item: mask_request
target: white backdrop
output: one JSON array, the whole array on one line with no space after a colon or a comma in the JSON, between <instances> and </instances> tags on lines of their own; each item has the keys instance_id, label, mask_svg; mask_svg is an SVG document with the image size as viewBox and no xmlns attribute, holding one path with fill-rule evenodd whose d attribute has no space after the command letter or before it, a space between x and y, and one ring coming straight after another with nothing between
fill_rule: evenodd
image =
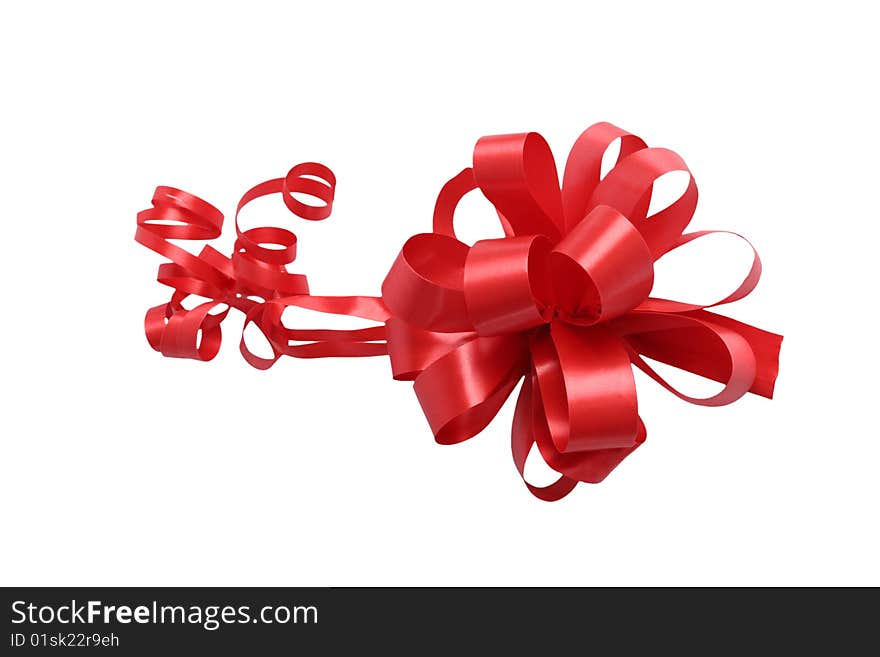
<instances>
[{"instance_id":1,"label":"white backdrop","mask_svg":"<svg viewBox=\"0 0 880 657\"><path fill-rule=\"evenodd\" d=\"M879 445L874 413L876 355L870 339L876 281L878 106L873 90L878 47L863 3L835 2L832 9L744 2L728 13L704 3L445 3L429 11L413 3L241 3L149 2L135 9L125 3L22 3L0 9L3 257L2 417L0 582L7 585L720 584L879 584L877 511ZM268 372L253 371L237 354L240 314L226 321L224 349L211 364L166 359L149 349L142 334L142 312L169 294L154 279L159 257L134 243L135 212L147 206L155 184L173 184L208 199L229 215L243 190L306 159L327 163L340 178L333 217L314 226L293 218L276 197L259 203L248 220L290 226L300 237L300 257L292 270L307 272L317 294L374 294L405 237L427 229L440 185L467 164L480 135L535 130L547 137L560 163L583 127L605 119L683 155L701 187L700 205L691 228L735 229L753 240L766 264L757 292L722 312L785 335L775 401L752 397L718 410L687 405L640 376L640 406L649 440L600 486L583 486L555 505L537 501L521 485L509 455L510 402L483 435L455 448L435 445L409 384L392 381L387 360L282 361ZM744 272L742 247L721 240L661 268L659 285L680 297L727 288ZM493 230L488 204L469 198L459 222L467 236ZM229 250L231 225L218 245Z\"/></svg>"}]
</instances>

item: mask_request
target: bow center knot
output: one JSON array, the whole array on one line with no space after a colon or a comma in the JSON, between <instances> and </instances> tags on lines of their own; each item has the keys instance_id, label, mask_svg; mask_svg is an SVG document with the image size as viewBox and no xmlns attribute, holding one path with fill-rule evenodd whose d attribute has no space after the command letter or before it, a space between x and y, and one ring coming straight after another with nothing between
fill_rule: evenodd
<instances>
[{"instance_id":1,"label":"bow center knot","mask_svg":"<svg viewBox=\"0 0 880 657\"><path fill-rule=\"evenodd\" d=\"M519 236L479 241L468 251L464 268L464 295L467 312L476 332L481 335L495 335L526 330L547 323L553 318L579 325L592 325L618 317L640 304L649 295L653 282L653 260L650 250L638 230L619 211L607 206L597 206L553 247L547 237L541 235Z\"/></svg>"}]
</instances>

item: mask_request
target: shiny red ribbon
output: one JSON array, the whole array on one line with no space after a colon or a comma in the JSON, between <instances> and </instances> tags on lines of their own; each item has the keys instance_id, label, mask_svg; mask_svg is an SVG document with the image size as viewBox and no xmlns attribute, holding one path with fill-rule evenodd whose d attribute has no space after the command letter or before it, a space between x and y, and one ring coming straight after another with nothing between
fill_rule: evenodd
<instances>
[{"instance_id":1,"label":"shiny red ribbon","mask_svg":"<svg viewBox=\"0 0 880 657\"><path fill-rule=\"evenodd\" d=\"M282 353L300 357L389 355L395 379L412 381L437 442L451 445L471 438L487 426L523 377L512 428L512 456L521 476L533 445L561 477L546 488L525 483L533 494L544 500L560 499L579 482L598 483L646 438L645 426L639 416L632 364L685 401L706 406L729 404L748 392L772 398L781 337L705 310L743 298L755 288L762 268L757 253L743 282L717 303L700 305L650 297L655 261L671 250L715 231L684 232L697 205L697 185L682 159L669 149L649 148L641 139L605 122L587 128L571 149L560 188L555 164L547 143L536 133L484 137L477 142L472 165L443 186L434 209L434 231L407 240L382 285L382 297L310 297L305 277L285 270L295 255L295 235L278 227L240 231L231 260L207 246L197 257L167 242L168 238L209 239L219 234L223 216L214 207L179 190L158 187L152 208L139 214L137 240L173 261L160 267L159 281L176 289L170 302L147 312L146 329L151 346L168 356L211 359L220 347L219 325L227 311L210 314L221 302L239 309L264 332L274 351L273 359L258 358L241 342L242 355L255 367L268 368ZM257 196L280 191L290 211L309 220L328 217L336 181L328 168L311 163L296 166L286 178L259 184L243 197L238 209ZM465 245L454 236L453 215L460 198L477 187L495 207L506 237ZM380 321L384 324L353 331L287 329L280 320L284 307L293 305ZM723 383L723 390L707 398L693 398L675 389L647 364L644 356ZM686 191L666 209L647 217L654 181L670 171L685 171L690 177ZM603 154L617 138L622 144L617 162L606 176L600 177ZM211 299L188 312L180 304L189 293ZM303 205L291 195L295 190L321 199L322 207Z\"/></svg>"},{"instance_id":2,"label":"shiny red ribbon","mask_svg":"<svg viewBox=\"0 0 880 657\"><path fill-rule=\"evenodd\" d=\"M245 325L256 323L274 350L271 359L258 356L247 347L243 328L239 348L246 361L258 369L268 369L282 354L304 358L339 356L366 356L387 354L384 325L355 330L289 329L282 322L284 307L295 306L382 321L389 316L380 299L371 297L322 297L310 295L306 275L289 272L286 267L296 259L297 237L292 231L277 227L239 228L239 214L248 203L262 196L280 193L289 211L304 219L318 221L330 216L337 181L331 170L320 163L304 163L294 166L286 177L262 182L246 192L239 201L235 216L236 240L231 258L226 257L207 244L197 256L167 240L211 240L221 235L223 216L215 207L193 195L172 187L156 187L151 207L137 214L137 241L172 261L159 266L157 281L175 289L169 302L149 309L145 318L145 333L152 348L166 356L207 361L215 357L221 344L221 324L231 307L246 313ZM182 304L191 295L209 299L189 310ZM317 199L318 205L309 205L296 198L295 193Z\"/></svg>"}]
</instances>

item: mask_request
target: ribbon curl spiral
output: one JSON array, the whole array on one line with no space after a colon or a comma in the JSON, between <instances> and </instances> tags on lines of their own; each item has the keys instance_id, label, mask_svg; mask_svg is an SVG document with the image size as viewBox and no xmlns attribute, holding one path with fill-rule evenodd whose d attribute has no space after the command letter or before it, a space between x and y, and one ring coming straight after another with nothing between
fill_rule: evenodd
<instances>
[{"instance_id":1,"label":"ribbon curl spiral","mask_svg":"<svg viewBox=\"0 0 880 657\"><path fill-rule=\"evenodd\" d=\"M159 268L158 280L175 290L169 303L148 310L144 325L150 346L167 356L210 360L220 348L220 325L228 310L212 315L211 310L223 303L240 310L264 332L275 354L271 359L257 357L240 341L241 354L256 368L269 368L282 354L304 357L389 355L394 379L414 381L414 389L437 442L450 445L472 438L487 426L522 379L512 427L512 457L521 476L533 445L560 478L548 487L526 486L539 499L556 501L581 482L598 483L646 439L646 429L638 413L633 365L686 402L708 406L728 405L748 392L772 398L782 337L705 310L746 297L756 286L762 269L757 252L741 285L715 303L702 305L651 297L655 261L678 247L718 230L684 233L697 205L697 186L684 161L670 149L650 148L638 137L605 122L584 130L570 151L561 187L549 145L536 133L484 137L477 142L472 164L443 186L434 209L433 232L415 235L405 243L382 286L382 297L321 297L309 295L305 276L286 272L295 255L296 235L281 228L238 229L238 210L258 196L279 192L294 215L313 220L329 217L335 186L333 172L316 162L297 165L286 177L259 184L242 197L236 215L237 242L231 259L208 246L197 256L169 243L168 239L212 239L220 234L223 216L212 205L175 188L157 187L152 208L139 213L136 240L172 260ZM506 236L466 245L456 238L452 218L460 198L477 187L494 206ZM287 329L280 320L284 308L292 305L383 322L357 331ZM720 392L704 399L685 395L663 379L642 357L653 359L725 384ZM686 191L666 209L647 217L654 181L670 171L685 171L690 178ZM621 145L617 163L603 178L600 174L604 152L618 138ZM318 197L324 206L304 205L291 194L298 191ZM181 302L192 293L211 300L187 311Z\"/></svg>"}]
</instances>

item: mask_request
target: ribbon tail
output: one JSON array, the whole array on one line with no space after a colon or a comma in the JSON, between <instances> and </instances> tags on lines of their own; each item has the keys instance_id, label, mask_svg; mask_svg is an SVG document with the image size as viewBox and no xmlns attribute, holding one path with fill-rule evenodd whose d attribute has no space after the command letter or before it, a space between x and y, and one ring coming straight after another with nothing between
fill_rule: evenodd
<instances>
[{"instance_id":1,"label":"ribbon tail","mask_svg":"<svg viewBox=\"0 0 880 657\"><path fill-rule=\"evenodd\" d=\"M245 326L254 321L272 347L274 357L267 359L257 356L247 347L243 331L239 349L247 362L258 369L268 369L282 354L299 358L364 357L384 355L388 353L386 328L384 324L373 325L357 329L315 329L287 328L282 321L283 312L288 307L298 307L323 313L368 319L385 322L389 314L380 298L365 296L325 296L298 295L274 299L264 304L257 304L246 316Z\"/></svg>"}]
</instances>

